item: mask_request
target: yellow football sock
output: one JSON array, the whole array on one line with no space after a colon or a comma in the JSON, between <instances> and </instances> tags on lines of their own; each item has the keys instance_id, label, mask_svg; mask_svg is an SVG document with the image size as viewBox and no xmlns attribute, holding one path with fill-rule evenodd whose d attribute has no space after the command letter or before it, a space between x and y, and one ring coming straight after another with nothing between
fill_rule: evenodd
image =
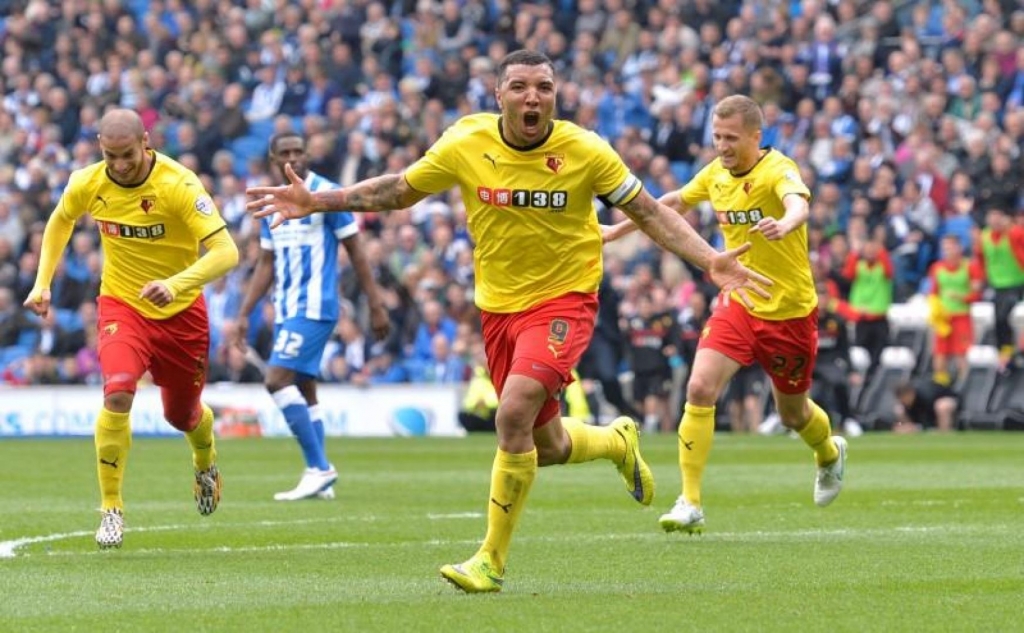
<instances>
[{"instance_id":1,"label":"yellow football sock","mask_svg":"<svg viewBox=\"0 0 1024 633\"><path fill-rule=\"evenodd\" d=\"M198 470L207 470L216 460L215 440L213 431L214 415L211 409L206 404L201 404L201 415L199 424L191 431L184 434L192 449L194 468Z\"/></svg>"},{"instance_id":2,"label":"yellow football sock","mask_svg":"<svg viewBox=\"0 0 1024 633\"><path fill-rule=\"evenodd\" d=\"M809 400L810 407L812 412L809 421L799 433L804 442L814 450L816 462L819 467L835 462L839 457L839 452L831 438L831 425L827 413L814 402Z\"/></svg>"},{"instance_id":3,"label":"yellow football sock","mask_svg":"<svg viewBox=\"0 0 1024 633\"><path fill-rule=\"evenodd\" d=\"M579 463L604 458L611 459L617 463L623 461L625 454L625 444L612 427L601 427L588 425L577 419L564 416L561 421L571 440L571 451L566 463Z\"/></svg>"},{"instance_id":4,"label":"yellow football sock","mask_svg":"<svg viewBox=\"0 0 1024 633\"><path fill-rule=\"evenodd\" d=\"M715 421L715 407L698 406L687 403L684 408L684 413L678 431L679 445L679 460L682 477L682 493L685 500L695 507L701 508L701 490L702 476L706 466L713 441Z\"/></svg>"},{"instance_id":5,"label":"yellow football sock","mask_svg":"<svg viewBox=\"0 0 1024 633\"><path fill-rule=\"evenodd\" d=\"M504 570L513 533L538 469L537 453L535 449L523 454L510 454L499 448L493 461L490 494L488 501L488 527L486 536L480 550L490 555L492 561L500 570Z\"/></svg>"},{"instance_id":6,"label":"yellow football sock","mask_svg":"<svg viewBox=\"0 0 1024 633\"><path fill-rule=\"evenodd\" d=\"M1016 349L1014 345L1004 345L999 347L999 359L1004 363L1010 360L1013 356Z\"/></svg>"},{"instance_id":7,"label":"yellow football sock","mask_svg":"<svg viewBox=\"0 0 1024 633\"><path fill-rule=\"evenodd\" d=\"M132 442L129 413L115 413L103 407L100 412L96 422L94 441L97 457L97 469L101 498L101 510L117 509L123 510L122 487L128 454Z\"/></svg>"}]
</instances>

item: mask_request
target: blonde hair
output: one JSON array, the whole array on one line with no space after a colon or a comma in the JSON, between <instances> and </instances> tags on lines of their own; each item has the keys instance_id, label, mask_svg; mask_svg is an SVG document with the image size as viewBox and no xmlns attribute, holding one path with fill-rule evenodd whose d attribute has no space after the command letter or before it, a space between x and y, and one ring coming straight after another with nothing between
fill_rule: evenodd
<instances>
[{"instance_id":1,"label":"blonde hair","mask_svg":"<svg viewBox=\"0 0 1024 633\"><path fill-rule=\"evenodd\" d=\"M758 104L751 98L741 95L732 95L722 99L714 108L714 115L720 118L729 118L736 115L740 116L745 128L753 130L760 130L763 125L763 114Z\"/></svg>"}]
</instances>

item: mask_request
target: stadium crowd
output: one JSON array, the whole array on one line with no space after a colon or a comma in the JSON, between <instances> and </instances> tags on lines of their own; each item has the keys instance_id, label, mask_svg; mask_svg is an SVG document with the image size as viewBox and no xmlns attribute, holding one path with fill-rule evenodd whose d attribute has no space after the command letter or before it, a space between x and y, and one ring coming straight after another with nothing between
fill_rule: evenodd
<instances>
[{"instance_id":1,"label":"stadium crowd","mask_svg":"<svg viewBox=\"0 0 1024 633\"><path fill-rule=\"evenodd\" d=\"M20 307L34 281L42 229L72 170L99 159L95 124L108 106L133 108L143 117L153 146L198 172L221 210L242 255L238 268L206 289L212 332L210 380L261 381L257 366L229 343L244 288L259 255L258 226L245 212L245 187L270 183L266 154L270 134L292 128L307 136L311 170L344 184L406 167L461 114L494 109L495 66L507 51L526 46L549 55L559 76L559 116L596 131L614 146L655 196L677 188L714 156L710 141L710 108L729 93L749 94L764 107L764 141L795 159L812 193L809 247L829 310L858 325L856 339L876 364L888 333L871 328L888 307L868 285L891 286L890 303L929 293L945 236L977 261L979 229L1024 213L1024 11L1015 0L893 2L889 0L561 0L534 3L511 0L376 1L362 0L127 0L49 2L0 0L0 39L3 49L0 115L0 384L98 383L94 326L100 257L95 226L82 223L55 278L52 316L36 319ZM481 358L478 315L473 305L473 248L457 190L397 212L360 215L366 248L394 324L390 338L375 344L369 333L366 301L347 262L342 282L343 315L322 364L322 381L361 383L467 381ZM689 364L715 289L696 271L637 233L606 247L606 282L602 288L602 324L579 370L615 407L642 418L677 420L667 388L644 389L649 402L633 403L621 393L609 366L657 383ZM264 360L272 343L272 306L266 301L249 323L251 345ZM721 245L713 209L704 208L687 217L713 244ZM887 262L885 275L857 277L879 259ZM604 224L620 219L597 204ZM757 377L734 382L755 390Z\"/></svg>"}]
</instances>

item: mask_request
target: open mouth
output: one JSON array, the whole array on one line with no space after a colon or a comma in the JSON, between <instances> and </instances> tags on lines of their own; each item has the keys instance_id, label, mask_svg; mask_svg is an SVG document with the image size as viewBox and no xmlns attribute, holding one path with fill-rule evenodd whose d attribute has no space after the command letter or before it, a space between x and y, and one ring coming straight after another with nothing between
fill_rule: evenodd
<instances>
[{"instance_id":1,"label":"open mouth","mask_svg":"<svg viewBox=\"0 0 1024 633\"><path fill-rule=\"evenodd\" d=\"M533 112L525 112L523 119L525 128L535 128L539 123L540 117L539 113Z\"/></svg>"}]
</instances>

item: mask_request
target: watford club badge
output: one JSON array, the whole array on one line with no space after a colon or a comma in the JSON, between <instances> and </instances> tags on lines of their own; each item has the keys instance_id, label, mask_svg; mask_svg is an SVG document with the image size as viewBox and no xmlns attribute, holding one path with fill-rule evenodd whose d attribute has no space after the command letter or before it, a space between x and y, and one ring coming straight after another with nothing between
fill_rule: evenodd
<instances>
[{"instance_id":1,"label":"watford club badge","mask_svg":"<svg viewBox=\"0 0 1024 633\"><path fill-rule=\"evenodd\" d=\"M564 167L564 154L556 154L550 153L546 154L545 161L546 167L556 174Z\"/></svg>"}]
</instances>

